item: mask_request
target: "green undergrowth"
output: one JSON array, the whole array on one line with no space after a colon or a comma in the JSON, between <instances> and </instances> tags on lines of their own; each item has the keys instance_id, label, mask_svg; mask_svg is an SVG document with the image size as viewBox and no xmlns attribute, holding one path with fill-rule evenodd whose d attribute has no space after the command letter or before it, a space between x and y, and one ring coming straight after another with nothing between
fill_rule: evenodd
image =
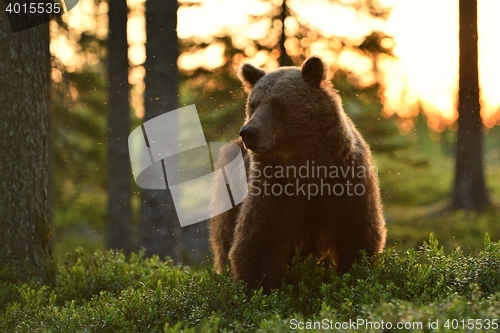
<instances>
[{"instance_id":1,"label":"green undergrowth","mask_svg":"<svg viewBox=\"0 0 500 333\"><path fill-rule=\"evenodd\" d=\"M390 154L374 154L374 163L378 169L382 199L388 232L388 245L393 244L396 240L400 242L403 249L416 248L433 233L449 254L458 244L466 254L480 251L483 247L483 236L487 232L494 241L500 240L500 179L497 174L500 164L500 151L498 147L499 132L496 128L485 139L485 170L486 184L492 204L485 212L450 211L446 209L450 205L454 179L455 161L453 149L456 133L444 132L440 141L431 141L427 128L419 128L417 132L409 135L419 136L416 143L405 149L395 151Z\"/></svg>"},{"instance_id":2,"label":"green undergrowth","mask_svg":"<svg viewBox=\"0 0 500 333\"><path fill-rule=\"evenodd\" d=\"M232 282L228 273L218 275L211 269L198 270L161 261L157 258L145 259L139 254L127 259L122 255L110 252L84 256L80 249L68 255L60 265L53 285L43 285L35 281L18 282L7 269L0 271L0 332L240 332L286 332L317 323L332 325L351 324L343 329L332 326L316 327L316 331L331 329L335 331L383 331L380 327L381 323L396 325L399 321L417 325L408 331L448 331L445 326L447 320L465 320L465 322L448 321L449 328L453 323L459 332L482 331L475 320L473 329L465 326L468 319L477 319L493 328L493 319L500 318L500 243L491 242L488 235L484 238L484 249L476 254L464 254L458 247L447 255L431 234L430 240L418 248L404 251L392 247L374 258L362 258L347 275L337 275L334 268L326 263L315 264L310 258L296 257L294 264L288 269L281 288L268 295L248 291L242 283ZM429 327L430 323L439 323L439 329ZM366 325L352 326L364 320Z\"/></svg>"},{"instance_id":3,"label":"green undergrowth","mask_svg":"<svg viewBox=\"0 0 500 333\"><path fill-rule=\"evenodd\" d=\"M483 247L483 236L487 231L494 242L500 239L500 209L492 209L481 213L460 211L443 213L430 213L426 207L413 209L411 208L402 209L404 208L394 209L394 206L390 211L392 217L397 218L397 222L393 219L387 219L388 239L388 246L397 241L404 245L405 250L410 247L417 248L430 233L434 234L444 248L447 254L459 245L466 254L479 252Z\"/></svg>"}]
</instances>

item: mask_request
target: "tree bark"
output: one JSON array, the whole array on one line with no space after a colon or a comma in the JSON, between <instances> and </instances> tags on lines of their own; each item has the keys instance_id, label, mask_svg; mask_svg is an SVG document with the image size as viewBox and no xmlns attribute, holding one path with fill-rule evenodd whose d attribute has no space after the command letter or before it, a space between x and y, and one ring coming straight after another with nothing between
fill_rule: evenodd
<instances>
[{"instance_id":1,"label":"tree bark","mask_svg":"<svg viewBox=\"0 0 500 333\"><path fill-rule=\"evenodd\" d=\"M179 50L177 32L176 34L178 2L174 0L146 0L146 26L147 34L145 72L145 113L144 122L164 113L178 108L179 75L177 65L177 61ZM145 255L150 256L155 254L163 258L168 256L177 261L177 249L180 231L180 226L176 213L170 190L150 190L142 189L141 194L141 207L139 231L140 235L140 246L145 249Z\"/></svg>"},{"instance_id":2,"label":"tree bark","mask_svg":"<svg viewBox=\"0 0 500 333\"><path fill-rule=\"evenodd\" d=\"M482 123L480 112L478 72L477 25L477 0L459 0L460 29L459 33L460 49L459 72L458 125L456 152L456 170L452 204L453 208L478 211L486 208L489 204L489 199L484 177L484 165Z\"/></svg>"},{"instance_id":3,"label":"tree bark","mask_svg":"<svg viewBox=\"0 0 500 333\"><path fill-rule=\"evenodd\" d=\"M0 18L0 89L1 124L0 137L0 266L9 265L28 264L35 276L44 281L52 277L51 248L51 211L49 193L49 112L50 78L49 32L47 23L16 33L12 33L6 13L1 13Z\"/></svg>"},{"instance_id":4,"label":"tree bark","mask_svg":"<svg viewBox=\"0 0 500 333\"><path fill-rule=\"evenodd\" d=\"M108 128L107 180L108 192L106 246L110 249L122 250L126 254L130 254L132 250L132 221L131 198L131 168L128 149L128 136L130 132L130 113L129 98L128 65L127 21L128 9L126 0L114 0L109 2L109 30L107 47L108 53L107 63L108 79L108 116L107 120Z\"/></svg>"}]
</instances>

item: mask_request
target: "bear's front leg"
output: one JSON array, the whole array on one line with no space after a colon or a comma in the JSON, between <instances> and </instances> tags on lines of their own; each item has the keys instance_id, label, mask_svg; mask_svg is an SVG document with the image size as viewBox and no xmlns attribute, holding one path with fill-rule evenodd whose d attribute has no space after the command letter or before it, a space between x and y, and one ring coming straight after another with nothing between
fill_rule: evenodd
<instances>
[{"instance_id":1,"label":"bear's front leg","mask_svg":"<svg viewBox=\"0 0 500 333\"><path fill-rule=\"evenodd\" d=\"M269 293L272 289L280 286L286 267L290 264L293 258L295 246L300 236L299 227L302 216L302 205L294 204L294 198L286 197L263 197L250 195L243 204L236 228L233 246L229 255L233 279L245 281L250 289L257 290L262 286L264 293Z\"/></svg>"},{"instance_id":2,"label":"bear's front leg","mask_svg":"<svg viewBox=\"0 0 500 333\"><path fill-rule=\"evenodd\" d=\"M337 216L339 223L333 236L336 239L335 246L337 268L340 273L346 273L351 267L355 260L360 258L362 250L369 256L382 252L385 244L385 234L386 236L385 222L381 210L378 193L370 190L363 196L352 196L346 206L346 208L341 216Z\"/></svg>"},{"instance_id":3,"label":"bear's front leg","mask_svg":"<svg viewBox=\"0 0 500 333\"><path fill-rule=\"evenodd\" d=\"M229 252L233 243L234 232L238 213L241 205L239 205L213 218L210 221L210 240L214 257L214 263L217 269L218 273L222 273L225 267L230 264L229 257Z\"/></svg>"}]
</instances>

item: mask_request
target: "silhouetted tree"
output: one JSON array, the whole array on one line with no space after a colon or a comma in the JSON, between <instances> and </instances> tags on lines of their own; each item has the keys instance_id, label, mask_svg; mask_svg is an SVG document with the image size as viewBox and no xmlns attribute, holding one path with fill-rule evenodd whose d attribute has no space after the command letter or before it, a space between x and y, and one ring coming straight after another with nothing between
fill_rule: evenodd
<instances>
[{"instance_id":1,"label":"silhouetted tree","mask_svg":"<svg viewBox=\"0 0 500 333\"><path fill-rule=\"evenodd\" d=\"M51 211L49 193L49 175L50 171L49 156L50 137L49 124L50 71L49 36L48 24L44 24L18 33L12 33L6 13L1 13L0 18L0 66L2 70L0 77L0 98L2 125L0 138L0 266L21 264L26 261L38 278L45 280L51 277Z\"/></svg>"},{"instance_id":2,"label":"silhouetted tree","mask_svg":"<svg viewBox=\"0 0 500 333\"><path fill-rule=\"evenodd\" d=\"M459 0L459 27L460 56L459 65L458 128L456 148L456 166L452 205L454 209L479 210L483 209L489 205L488 193L485 184L484 169L482 122L480 112L478 71L477 26L477 0Z\"/></svg>"},{"instance_id":3,"label":"silhouetted tree","mask_svg":"<svg viewBox=\"0 0 500 333\"><path fill-rule=\"evenodd\" d=\"M285 20L289 14L289 11L287 5L287 1L283 0L281 5L281 9L278 17L281 24L281 28L279 42L278 42L280 54L278 60L280 67L285 66L291 66L295 65L290 57L287 53L285 45L286 40L285 25Z\"/></svg>"},{"instance_id":4,"label":"silhouetted tree","mask_svg":"<svg viewBox=\"0 0 500 333\"><path fill-rule=\"evenodd\" d=\"M128 148L128 137L130 130L130 117L128 71L127 15L128 9L126 0L115 0L109 2L109 9L108 14L109 20L107 49L108 97L107 136L108 142L107 165L107 188L108 194L106 240L106 248L122 250L128 255L132 250L132 220L131 197L131 169Z\"/></svg>"},{"instance_id":5,"label":"silhouetted tree","mask_svg":"<svg viewBox=\"0 0 500 333\"><path fill-rule=\"evenodd\" d=\"M144 95L145 107L145 113L144 122L164 113L178 108L179 75L177 65L177 60L179 52L177 32L176 34L178 4L176 0L146 0L146 26L147 40L146 44L145 81L146 86ZM141 196L140 221L139 223L140 246L145 249L145 255L150 256L155 254L163 258L168 256L177 261L177 245L179 239L180 227L171 195L170 190L151 190L141 189Z\"/></svg>"}]
</instances>

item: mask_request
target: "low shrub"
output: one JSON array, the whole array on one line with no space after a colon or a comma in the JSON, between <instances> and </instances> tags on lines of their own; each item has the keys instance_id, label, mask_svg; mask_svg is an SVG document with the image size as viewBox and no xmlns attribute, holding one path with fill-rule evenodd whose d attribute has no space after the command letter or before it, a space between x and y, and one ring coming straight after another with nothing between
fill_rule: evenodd
<instances>
[{"instance_id":1,"label":"low shrub","mask_svg":"<svg viewBox=\"0 0 500 333\"><path fill-rule=\"evenodd\" d=\"M232 282L228 272L218 275L211 269L198 270L161 261L156 257L148 259L136 254L127 259L121 253L107 252L85 257L80 249L68 255L60 265L53 285L42 285L35 281L17 282L3 274L0 286L0 332L253 332L257 331L282 332L308 330L321 332L331 329L344 332L400 330L397 325L404 325L405 331L483 331L487 326L494 331L496 320L500 316L500 244L491 242L486 234L484 250L476 254L464 255L458 247L448 255L431 235L430 239L417 249L402 251L391 248L373 258L362 258L348 274L336 275L334 265L327 262L317 263L297 255L285 276L282 287L269 295L248 291L243 284Z\"/></svg>"}]
</instances>

